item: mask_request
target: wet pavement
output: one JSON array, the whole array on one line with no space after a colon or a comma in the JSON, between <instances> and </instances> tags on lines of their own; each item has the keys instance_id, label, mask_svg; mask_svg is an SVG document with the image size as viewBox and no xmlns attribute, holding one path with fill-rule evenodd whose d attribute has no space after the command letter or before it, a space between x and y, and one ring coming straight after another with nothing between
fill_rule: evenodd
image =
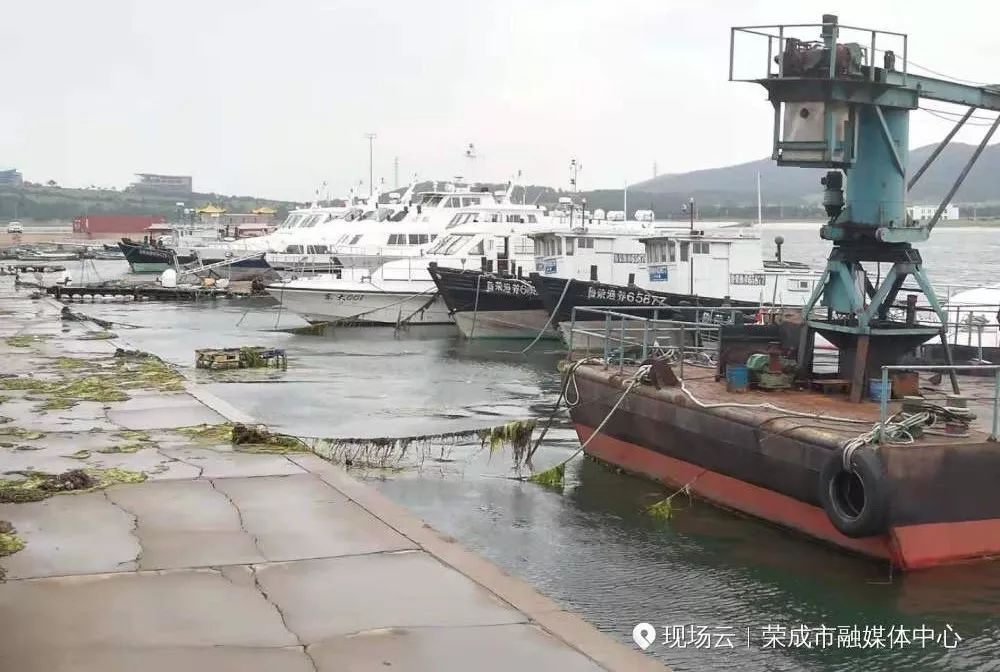
<instances>
[{"instance_id":1,"label":"wet pavement","mask_svg":"<svg viewBox=\"0 0 1000 672\"><path fill-rule=\"evenodd\" d=\"M170 377L146 359L133 366L114 356L121 339L89 339L99 328L88 322L61 320L58 304L7 294L1 297L0 354L4 363L0 466L6 480L78 469L112 478L110 485L0 506L0 520L9 521L26 547L0 559L6 580L0 584L0 669L52 671L109 669L262 671L407 670L655 670L663 666L610 638L455 542L318 456L299 450L240 451L211 431L184 429L242 419L243 415L199 386Z\"/></svg>"}]
</instances>

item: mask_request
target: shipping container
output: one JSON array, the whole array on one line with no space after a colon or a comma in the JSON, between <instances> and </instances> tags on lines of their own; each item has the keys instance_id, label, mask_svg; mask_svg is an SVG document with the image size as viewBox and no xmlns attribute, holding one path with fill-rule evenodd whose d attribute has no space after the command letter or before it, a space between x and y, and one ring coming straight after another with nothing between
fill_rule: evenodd
<instances>
[{"instance_id":1,"label":"shipping container","mask_svg":"<svg viewBox=\"0 0 1000 672\"><path fill-rule=\"evenodd\" d=\"M102 214L77 217L73 221L73 232L91 235L120 234L133 234L142 233L152 225L166 223L165 217L157 215Z\"/></svg>"}]
</instances>

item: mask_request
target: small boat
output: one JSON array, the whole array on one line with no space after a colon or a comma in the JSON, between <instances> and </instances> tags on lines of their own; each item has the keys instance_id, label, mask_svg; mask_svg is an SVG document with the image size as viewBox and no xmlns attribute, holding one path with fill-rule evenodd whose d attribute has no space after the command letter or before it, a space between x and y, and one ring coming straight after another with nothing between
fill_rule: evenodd
<instances>
[{"instance_id":1,"label":"small boat","mask_svg":"<svg viewBox=\"0 0 1000 672\"><path fill-rule=\"evenodd\" d=\"M18 253L16 258L20 261L41 262L66 261L78 259L79 256L77 252L51 251L23 251Z\"/></svg>"},{"instance_id":2,"label":"small boat","mask_svg":"<svg viewBox=\"0 0 1000 672\"><path fill-rule=\"evenodd\" d=\"M132 272L137 273L160 273L168 268L172 268L180 264L185 264L195 261L194 257L179 257L173 250L146 242L138 242L124 237L117 245L128 263Z\"/></svg>"}]
</instances>

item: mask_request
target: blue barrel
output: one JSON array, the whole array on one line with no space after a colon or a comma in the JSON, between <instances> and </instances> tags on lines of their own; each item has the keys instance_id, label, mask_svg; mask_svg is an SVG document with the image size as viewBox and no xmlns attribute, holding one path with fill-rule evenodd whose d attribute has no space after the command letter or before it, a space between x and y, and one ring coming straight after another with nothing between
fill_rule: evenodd
<instances>
[{"instance_id":1,"label":"blue barrel","mask_svg":"<svg viewBox=\"0 0 1000 672\"><path fill-rule=\"evenodd\" d=\"M746 365L730 364L726 364L726 371L727 391L734 392L739 392L746 391L749 386L749 371Z\"/></svg>"},{"instance_id":2,"label":"blue barrel","mask_svg":"<svg viewBox=\"0 0 1000 672\"><path fill-rule=\"evenodd\" d=\"M891 380L887 382L888 389L884 389L881 378L873 378L869 380L869 395L870 399L877 402L881 402L883 399L883 394L887 400L891 398Z\"/></svg>"}]
</instances>

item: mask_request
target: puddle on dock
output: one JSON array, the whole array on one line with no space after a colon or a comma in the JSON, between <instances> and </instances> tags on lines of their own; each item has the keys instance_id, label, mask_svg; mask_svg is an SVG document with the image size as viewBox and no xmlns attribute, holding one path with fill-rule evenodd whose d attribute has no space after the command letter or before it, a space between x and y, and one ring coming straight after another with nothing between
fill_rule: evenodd
<instances>
[{"instance_id":1,"label":"puddle on dock","mask_svg":"<svg viewBox=\"0 0 1000 672\"><path fill-rule=\"evenodd\" d=\"M492 454L473 436L410 443L401 459L390 459L385 468L353 468L386 495L627 644L635 623L705 626L711 632L733 631L733 648L666 648L660 643L649 651L676 670L806 671L975 670L994 669L1000 653L1000 563L949 568L890 578L886 566L843 554L760 523L681 499L670 522L649 517L642 509L666 495L664 489L579 458L570 463L563 492L511 479L510 451ZM396 335L392 329L341 329L325 336L298 335L274 330L305 325L302 321L262 300L248 299L193 305L74 304L74 309L127 326L112 328L131 347L148 350L185 368L185 373L209 385L213 393L280 431L307 436L364 439L460 432L498 424L510 419L545 418L560 389L555 364L561 353L552 343L540 343L527 357L517 354L524 342L466 342L451 328L418 328ZM924 624L939 631L948 623L963 639L953 651L936 644L891 649L813 648L762 649L759 640L764 627L871 626L916 628ZM289 370L210 373L193 370L195 348L260 345L286 348ZM996 248L993 231L974 232L967 238L945 229L934 244L924 246L925 259L945 257L947 250ZM566 425L551 430L534 463L541 470L572 455L579 443ZM813 229L783 231L791 258L815 261L826 257ZM943 277L939 271L936 282L966 282L966 276ZM1000 249L989 262L1000 272ZM746 628L751 628L753 644L746 647Z\"/></svg>"}]
</instances>

